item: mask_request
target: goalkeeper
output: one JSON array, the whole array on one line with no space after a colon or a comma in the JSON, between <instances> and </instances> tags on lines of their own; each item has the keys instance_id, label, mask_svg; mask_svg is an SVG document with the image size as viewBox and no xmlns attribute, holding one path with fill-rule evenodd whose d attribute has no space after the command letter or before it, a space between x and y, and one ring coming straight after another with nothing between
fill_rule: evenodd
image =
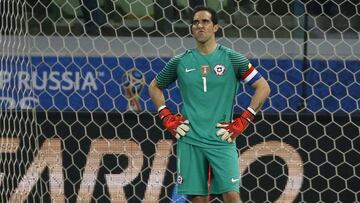
<instances>
[{"instance_id":1,"label":"goalkeeper","mask_svg":"<svg viewBox=\"0 0 360 203\"><path fill-rule=\"evenodd\" d=\"M248 126L270 93L270 89L268 83L243 55L216 42L215 34L219 29L217 13L213 9L201 6L194 9L191 27L192 34L196 41L196 47L172 58L150 84L149 92L153 102L158 109L159 114L165 128L178 139L177 146L177 172L178 194L189 195L192 202L206 202L208 194L222 194L224 202L240 202L239 191L240 175L238 155L235 140ZM233 119L233 106L241 79L255 90L249 105L240 117ZM182 114L174 115L165 105L165 98L162 90L177 80L183 101ZM208 191L208 177L211 173L210 186L210 191Z\"/></svg>"}]
</instances>

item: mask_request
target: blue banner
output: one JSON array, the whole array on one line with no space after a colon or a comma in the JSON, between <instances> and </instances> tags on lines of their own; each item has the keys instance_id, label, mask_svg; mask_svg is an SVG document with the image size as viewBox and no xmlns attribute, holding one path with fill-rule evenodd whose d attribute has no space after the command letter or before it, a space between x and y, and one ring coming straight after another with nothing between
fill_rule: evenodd
<instances>
[{"instance_id":1,"label":"blue banner","mask_svg":"<svg viewBox=\"0 0 360 203\"><path fill-rule=\"evenodd\" d=\"M165 65L169 58L129 57L76 57L64 56L60 57L52 56L32 56L30 63L26 58L18 57L8 58L2 57L1 62L0 82L1 92L1 108L34 108L38 110L81 111L116 111L123 112L128 110L156 112L148 93L148 84ZM358 70L360 66L360 61L314 60L309 61L310 66L304 73L302 60L278 59L252 59L251 62L269 82L272 90L270 98L263 106L263 110L267 112L296 112L301 105L305 102L307 110L314 112L355 112L359 112L360 94L360 74ZM244 85L240 89L235 110L237 113L250 103L251 88ZM172 109L176 110L177 105L181 105L181 97L178 89L173 87L164 92L168 98L167 105Z\"/></svg>"}]
</instances>

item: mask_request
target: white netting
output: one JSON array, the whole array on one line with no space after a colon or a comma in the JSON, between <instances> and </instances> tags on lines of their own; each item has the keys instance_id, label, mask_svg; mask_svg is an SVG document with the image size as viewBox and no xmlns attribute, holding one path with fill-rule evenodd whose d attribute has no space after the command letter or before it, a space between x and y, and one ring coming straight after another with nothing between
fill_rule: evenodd
<instances>
[{"instance_id":1,"label":"white netting","mask_svg":"<svg viewBox=\"0 0 360 203\"><path fill-rule=\"evenodd\" d=\"M0 186L1 202L127 202L187 202L187 197L179 196L176 192L175 150L176 142L162 127L148 93L148 84L171 57L195 46L190 31L191 10L199 1L136 0L132 1L76 0L30 0L24 1L0 0L0 71L1 102L0 117ZM360 4L358 0L341 1L289 0L285 1L271 0L258 1L250 0L207 0L206 4L219 11L221 29L218 35L219 42L244 54L270 83L272 91L269 99L264 105L254 124L237 141L242 178L240 190L242 202L359 202L360 164L359 110L360 106ZM181 98L175 84L165 91L169 108L175 112L181 109ZM248 105L252 91L243 85L236 101L235 112L239 113ZM222 201L218 195L212 202Z\"/></svg>"},{"instance_id":2,"label":"white netting","mask_svg":"<svg viewBox=\"0 0 360 203\"><path fill-rule=\"evenodd\" d=\"M33 156L36 152L37 147L36 134L35 112L33 108L34 104L34 92L32 88L22 88L19 82L25 76L23 73L32 74L29 57L30 56L29 47L29 42L27 36L27 26L26 3L22 1L11 1L0 1L0 89L0 137L0 196L1 202L6 202L10 195L21 179L21 175L31 163Z\"/></svg>"}]
</instances>

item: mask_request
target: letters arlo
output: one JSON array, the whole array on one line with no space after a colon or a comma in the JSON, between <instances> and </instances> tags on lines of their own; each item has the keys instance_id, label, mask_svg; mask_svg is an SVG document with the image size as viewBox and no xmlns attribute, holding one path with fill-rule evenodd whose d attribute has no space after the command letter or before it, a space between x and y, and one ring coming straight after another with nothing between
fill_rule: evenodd
<instances>
[{"instance_id":1,"label":"letters arlo","mask_svg":"<svg viewBox=\"0 0 360 203\"><path fill-rule=\"evenodd\" d=\"M127 156L130 164L119 174L106 174L105 179L109 190L109 194L112 201L119 202L126 198L123 187L131 183L142 171L144 160L148 158L143 153L139 144L131 140L115 139L95 139L91 141L91 146L87 158L84 172L81 181L80 188L77 195L77 202L85 201L90 203L93 194L98 175L97 173L103 157L110 154L121 154ZM64 187L64 180L62 161L62 141L58 138L51 138L46 140L41 146L36 156L24 175L19 181L16 188L11 191L10 201L24 202L35 186L45 169L49 167L49 174L50 196L54 202L63 202L65 198ZM261 156L277 156L284 160L288 168L288 179L285 187L282 193L275 202L293 202L300 191L303 179L303 162L298 152L290 145L281 141L267 141L250 147L239 156L240 162L241 174L244 174L248 166ZM160 196L169 159L172 152L173 140L160 140L156 145L156 150L153 161L151 165L151 171L147 182L147 186L143 200L145 202L156 202ZM6 145L0 145L0 153L14 153L19 152L19 140L15 138L1 138ZM10 188L8 188L4 185L0 185L1 190L5 189L8 193ZM0 179L10 175L8 174L0 173ZM10 149L6 146L12 146Z\"/></svg>"}]
</instances>

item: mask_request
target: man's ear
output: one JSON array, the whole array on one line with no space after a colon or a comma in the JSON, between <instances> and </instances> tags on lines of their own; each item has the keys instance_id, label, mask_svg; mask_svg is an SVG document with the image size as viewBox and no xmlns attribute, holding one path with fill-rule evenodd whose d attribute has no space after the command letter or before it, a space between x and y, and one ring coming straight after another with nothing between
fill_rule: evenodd
<instances>
[{"instance_id":1,"label":"man's ear","mask_svg":"<svg viewBox=\"0 0 360 203\"><path fill-rule=\"evenodd\" d=\"M219 24L215 24L213 28L215 34L219 29Z\"/></svg>"}]
</instances>

